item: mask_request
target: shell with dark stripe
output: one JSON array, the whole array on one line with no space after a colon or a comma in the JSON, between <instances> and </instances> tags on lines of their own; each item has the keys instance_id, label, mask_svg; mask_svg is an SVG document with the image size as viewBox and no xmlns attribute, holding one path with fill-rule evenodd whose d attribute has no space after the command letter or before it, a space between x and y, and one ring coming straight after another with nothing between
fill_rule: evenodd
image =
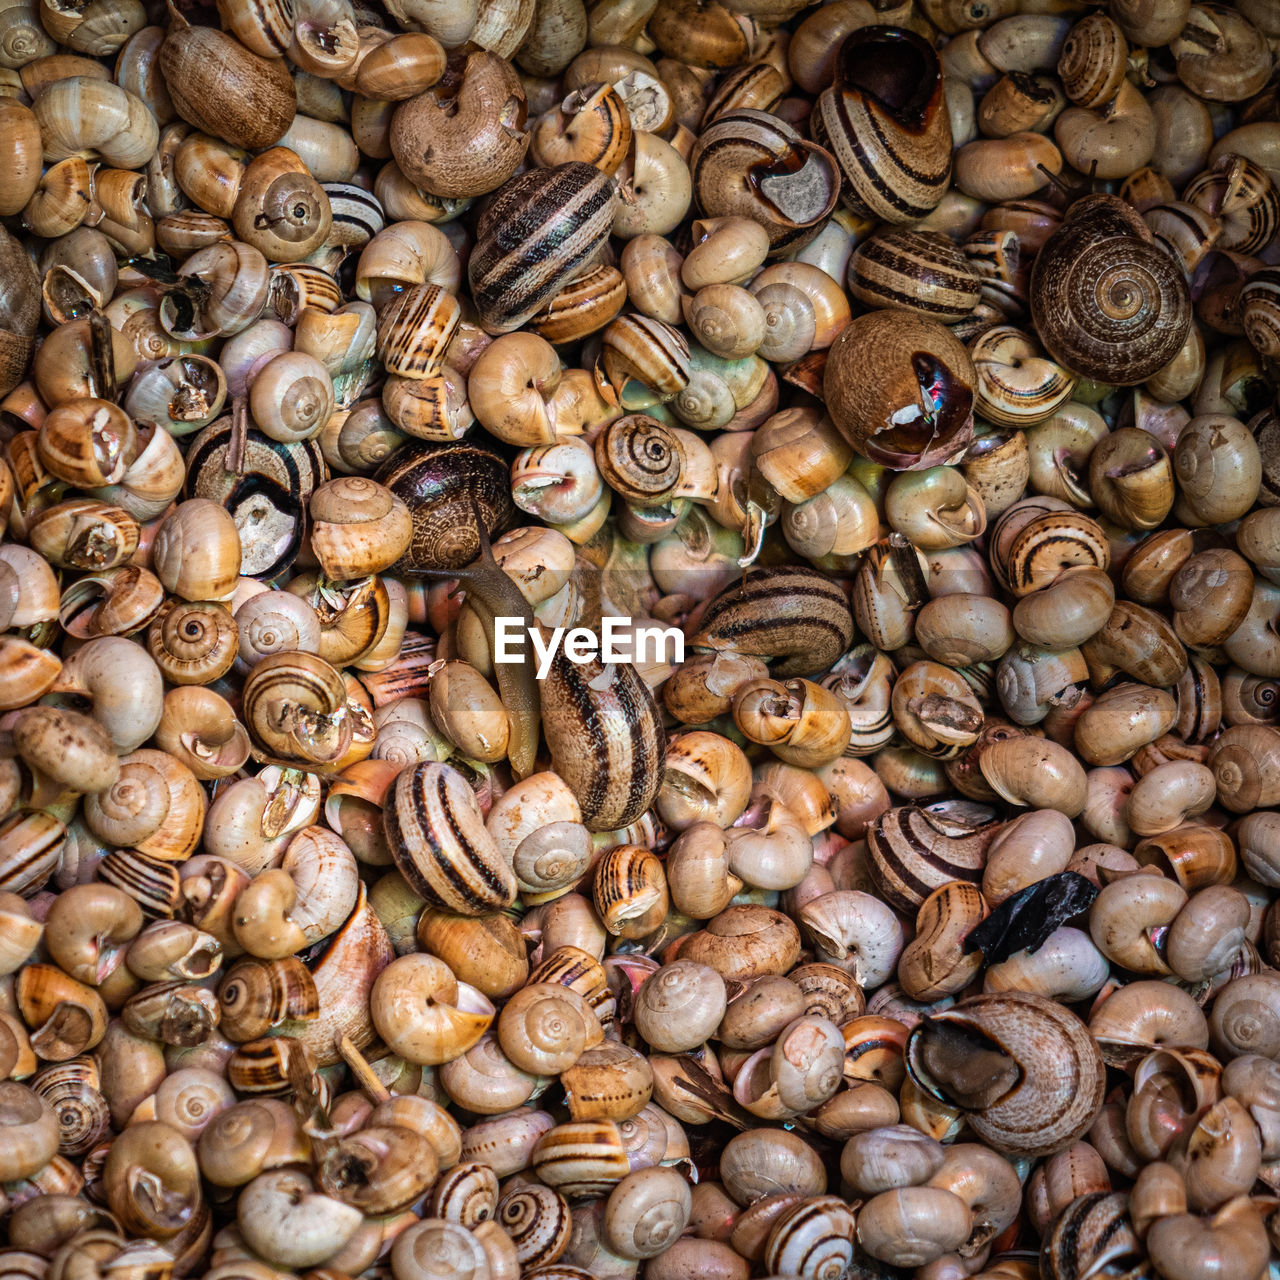
<instances>
[{"instance_id":1,"label":"shell with dark stripe","mask_svg":"<svg viewBox=\"0 0 1280 1280\"><path fill-rule=\"evenodd\" d=\"M808 568L791 566L751 570L742 581L720 593L709 605L695 634L688 639L689 646L737 653L769 659L786 659L771 670L775 676L813 675L824 672L850 646L855 628L847 599L840 588L821 573Z\"/></svg>"},{"instance_id":2,"label":"shell with dark stripe","mask_svg":"<svg viewBox=\"0 0 1280 1280\"><path fill-rule=\"evenodd\" d=\"M628 297L624 276L615 266L599 266L570 282L534 317L528 328L554 345L576 341L602 328L617 316Z\"/></svg>"},{"instance_id":3,"label":"shell with dark stripe","mask_svg":"<svg viewBox=\"0 0 1280 1280\"><path fill-rule=\"evenodd\" d=\"M549 303L568 281L590 269L610 233L617 202L615 181L595 167L581 162L571 162L548 169L535 169L512 179L499 189L479 223L477 243L469 262L468 272L474 301L485 329L495 333L512 332Z\"/></svg>"},{"instance_id":4,"label":"shell with dark stripe","mask_svg":"<svg viewBox=\"0 0 1280 1280\"><path fill-rule=\"evenodd\" d=\"M704 128L690 154L689 163L697 204L707 217L747 216L766 228L770 238L770 257L777 257L810 241L839 199L841 179L839 166L830 151L807 140L785 121L764 111L744 106L722 113Z\"/></svg>"},{"instance_id":5,"label":"shell with dark stripe","mask_svg":"<svg viewBox=\"0 0 1280 1280\"><path fill-rule=\"evenodd\" d=\"M603 681L604 666L596 659L574 664L559 651L542 686L543 730L554 770L567 782L580 806L584 823L591 831L610 831L635 821L653 804L663 776L667 740L653 695L630 662L613 663L612 679Z\"/></svg>"},{"instance_id":6,"label":"shell with dark stripe","mask_svg":"<svg viewBox=\"0 0 1280 1280\"><path fill-rule=\"evenodd\" d=\"M779 1213L767 1239L763 1265L770 1274L813 1277L817 1280L828 1280L848 1274L853 1260L854 1214L848 1203L838 1196L825 1195L806 1198Z\"/></svg>"},{"instance_id":7,"label":"shell with dark stripe","mask_svg":"<svg viewBox=\"0 0 1280 1280\"><path fill-rule=\"evenodd\" d=\"M55 817L42 810L18 810L0 822L0 892L21 894L35 891L44 886L59 864L66 841L66 826Z\"/></svg>"},{"instance_id":8,"label":"shell with dark stripe","mask_svg":"<svg viewBox=\"0 0 1280 1280\"><path fill-rule=\"evenodd\" d=\"M397 295L383 307L378 316L377 339L377 355L388 373L411 379L429 378L439 372L444 362L444 353L460 322L461 309L457 299L435 284L415 284Z\"/></svg>"},{"instance_id":9,"label":"shell with dark stripe","mask_svg":"<svg viewBox=\"0 0 1280 1280\"><path fill-rule=\"evenodd\" d=\"M981 298L981 279L962 251L946 236L934 232L894 229L875 234L856 248L848 268L849 292L868 307L900 307L948 325L966 317Z\"/></svg>"},{"instance_id":10,"label":"shell with dark stripe","mask_svg":"<svg viewBox=\"0 0 1280 1280\"><path fill-rule=\"evenodd\" d=\"M628 1156L618 1126L611 1120L571 1121L556 1126L539 1139L532 1152L532 1165L538 1177L566 1197L578 1199L607 1195L618 1182L630 1172Z\"/></svg>"},{"instance_id":11,"label":"shell with dark stripe","mask_svg":"<svg viewBox=\"0 0 1280 1280\"><path fill-rule=\"evenodd\" d=\"M484 816L467 781L455 768L435 762L424 762L402 772L396 780L391 804L384 809L384 825L395 864L415 892L433 905L467 916L479 916L501 911L512 904L517 894L516 878L484 824Z\"/></svg>"},{"instance_id":12,"label":"shell with dark stripe","mask_svg":"<svg viewBox=\"0 0 1280 1280\"><path fill-rule=\"evenodd\" d=\"M381 204L374 194L352 183L329 183L322 186L329 200L332 214L331 242L354 247L362 247L385 227L385 215Z\"/></svg>"},{"instance_id":13,"label":"shell with dark stripe","mask_svg":"<svg viewBox=\"0 0 1280 1280\"><path fill-rule=\"evenodd\" d=\"M840 50L836 84L821 93L810 121L814 140L834 153L843 175L841 198L858 214L898 225L923 217L938 205L950 184L952 133L944 99L942 70L936 53L922 37L898 27L867 26L850 33Z\"/></svg>"},{"instance_id":14,"label":"shell with dark stripe","mask_svg":"<svg viewBox=\"0 0 1280 1280\"><path fill-rule=\"evenodd\" d=\"M1144 1274L1145 1252L1135 1233L1128 1212L1128 1195L1124 1192L1094 1192L1075 1198L1059 1216L1042 1243L1040 1257L1040 1275L1046 1280L1075 1280L1100 1273L1104 1268L1113 1274Z\"/></svg>"},{"instance_id":15,"label":"shell with dark stripe","mask_svg":"<svg viewBox=\"0 0 1280 1280\"><path fill-rule=\"evenodd\" d=\"M987 850L1001 824L995 820L992 810L963 800L941 808L911 804L891 809L877 818L867 830L868 871L885 901L912 916L934 890L954 880L978 884L985 866Z\"/></svg>"}]
</instances>

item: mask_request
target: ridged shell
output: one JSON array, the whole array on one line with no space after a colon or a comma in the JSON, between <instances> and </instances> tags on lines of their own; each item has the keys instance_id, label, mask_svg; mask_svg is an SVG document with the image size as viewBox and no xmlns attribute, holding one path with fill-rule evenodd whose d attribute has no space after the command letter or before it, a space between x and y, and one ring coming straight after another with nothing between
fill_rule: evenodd
<instances>
[{"instance_id":1,"label":"ridged shell","mask_svg":"<svg viewBox=\"0 0 1280 1280\"><path fill-rule=\"evenodd\" d=\"M432 904L464 915L479 916L506 909L515 899L518 890L513 872L484 826L483 814L465 777L450 766L427 761L402 772L397 778L391 803L383 812L388 843L398 868L415 891Z\"/></svg>"},{"instance_id":2,"label":"ridged shell","mask_svg":"<svg viewBox=\"0 0 1280 1280\"><path fill-rule=\"evenodd\" d=\"M1086 1025L1062 1005L1038 995L1013 991L971 997L920 1022L907 1041L907 1064L915 1082L941 1102L953 1101L930 1075L922 1060L922 1039L932 1028L955 1029L972 1037L977 1044L990 1043L1017 1067L1013 1085L979 1111L968 1111L968 1122L979 1139L1005 1154L1026 1157L1040 1157L1068 1147L1088 1130L1101 1108L1106 1086L1106 1068L1097 1044Z\"/></svg>"},{"instance_id":3,"label":"ridged shell","mask_svg":"<svg viewBox=\"0 0 1280 1280\"><path fill-rule=\"evenodd\" d=\"M508 181L494 196L477 228L477 242L467 266L473 298L485 328L502 334L517 329L552 300L567 281L587 268L610 234L616 203L616 182L594 166L575 161L547 169L533 169Z\"/></svg>"},{"instance_id":4,"label":"ridged shell","mask_svg":"<svg viewBox=\"0 0 1280 1280\"><path fill-rule=\"evenodd\" d=\"M630 662L612 664L612 676L605 681L605 669L596 658L583 663L572 662L559 651L542 686L543 730L554 770L567 783L581 807L583 823L592 831L614 830L636 821L652 804L661 785L667 740L653 695Z\"/></svg>"}]
</instances>

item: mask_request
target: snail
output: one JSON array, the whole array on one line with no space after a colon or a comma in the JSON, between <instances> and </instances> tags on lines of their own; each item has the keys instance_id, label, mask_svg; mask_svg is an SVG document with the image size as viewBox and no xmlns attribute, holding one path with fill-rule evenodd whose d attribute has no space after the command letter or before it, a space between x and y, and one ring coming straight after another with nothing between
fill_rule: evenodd
<instances>
[{"instance_id":1,"label":"snail","mask_svg":"<svg viewBox=\"0 0 1280 1280\"><path fill-rule=\"evenodd\" d=\"M1051 354L1075 373L1103 382L1128 385L1144 381L1174 358L1185 342L1191 323L1190 296L1183 276L1154 242L1146 225L1125 203L1111 197L1093 196L1078 201L1036 258L1031 281L1031 307L1040 337Z\"/></svg>"}]
</instances>

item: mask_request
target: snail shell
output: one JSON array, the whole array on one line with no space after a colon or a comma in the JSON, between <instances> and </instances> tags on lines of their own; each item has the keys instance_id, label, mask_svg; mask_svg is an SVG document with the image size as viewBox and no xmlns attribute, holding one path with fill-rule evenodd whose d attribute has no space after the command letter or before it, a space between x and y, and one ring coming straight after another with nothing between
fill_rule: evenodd
<instances>
[{"instance_id":1,"label":"snail shell","mask_svg":"<svg viewBox=\"0 0 1280 1280\"><path fill-rule=\"evenodd\" d=\"M922 469L949 460L967 446L972 436L976 372L968 351L943 325L902 310L876 310L853 319L831 346L823 378L823 394L833 421L857 451L871 461L900 470ZM868 367L878 370L875 378L866 377Z\"/></svg>"},{"instance_id":2,"label":"snail shell","mask_svg":"<svg viewBox=\"0 0 1280 1280\"><path fill-rule=\"evenodd\" d=\"M401 773L396 781L392 803L383 811L388 841L397 865L416 892L433 904L465 915L482 915L504 909L513 902L518 892L514 874L484 825L483 815L468 782L455 768L433 762L423 762Z\"/></svg>"},{"instance_id":3,"label":"snail shell","mask_svg":"<svg viewBox=\"0 0 1280 1280\"><path fill-rule=\"evenodd\" d=\"M868 307L900 307L947 325L968 317L981 298L981 280L967 258L947 237L937 232L891 229L880 231L857 246L848 266L849 292Z\"/></svg>"},{"instance_id":4,"label":"snail shell","mask_svg":"<svg viewBox=\"0 0 1280 1280\"><path fill-rule=\"evenodd\" d=\"M1089 1030L1076 1016L1052 1000L1028 993L1013 991L972 997L921 1021L907 1040L907 1064L913 1080L932 1096L963 1108L976 1135L1001 1153L1020 1156L1043 1156L1067 1147L1086 1132L1101 1108L1106 1085L1105 1062Z\"/></svg>"},{"instance_id":5,"label":"snail shell","mask_svg":"<svg viewBox=\"0 0 1280 1280\"><path fill-rule=\"evenodd\" d=\"M767 230L770 256L779 256L808 242L836 204L841 184L840 171L831 152L805 139L779 116L745 107L725 113L701 131L688 160L697 203L708 218L735 216L752 218Z\"/></svg>"},{"instance_id":6,"label":"snail shell","mask_svg":"<svg viewBox=\"0 0 1280 1280\"><path fill-rule=\"evenodd\" d=\"M500 188L477 226L477 242L469 260L468 271L473 299L486 330L496 333L512 332L550 303L568 281L588 268L608 237L617 203L615 180L590 164L574 161L548 169L535 169L516 177Z\"/></svg>"},{"instance_id":7,"label":"snail shell","mask_svg":"<svg viewBox=\"0 0 1280 1280\"><path fill-rule=\"evenodd\" d=\"M607 671L596 658L584 663L573 663L560 651L541 687L543 730L554 770L568 784L579 804L583 823L592 831L610 831L635 822L653 804L662 781L667 740L653 695L631 662L612 664Z\"/></svg>"},{"instance_id":8,"label":"snail shell","mask_svg":"<svg viewBox=\"0 0 1280 1280\"><path fill-rule=\"evenodd\" d=\"M1031 279L1031 309L1041 341L1056 360L1082 377L1109 384L1132 385L1147 380L1177 356L1187 338L1193 317L1187 281L1169 254L1159 247L1139 214L1116 197L1097 195L1079 200L1036 257Z\"/></svg>"},{"instance_id":9,"label":"snail shell","mask_svg":"<svg viewBox=\"0 0 1280 1280\"><path fill-rule=\"evenodd\" d=\"M244 466L238 473L228 464L232 421L228 416L209 425L195 438L187 455L187 493L222 505L230 514L241 537L240 574L269 581L287 570L299 551L306 528L305 506L314 490L328 473L320 449L314 441L288 442L273 440L254 428L246 432Z\"/></svg>"},{"instance_id":10,"label":"snail shell","mask_svg":"<svg viewBox=\"0 0 1280 1280\"><path fill-rule=\"evenodd\" d=\"M950 117L945 104L943 74L936 52L923 37L899 27L869 25L853 31L845 40L837 57L836 84L820 93L811 122L815 140L834 154L844 177L840 198L859 215L891 223L901 223L924 217L939 204L950 182L952 139Z\"/></svg>"},{"instance_id":11,"label":"snail shell","mask_svg":"<svg viewBox=\"0 0 1280 1280\"><path fill-rule=\"evenodd\" d=\"M689 646L782 660L772 670L779 677L816 674L825 670L852 644L853 622L845 596L826 576L806 567L775 568L749 571L744 581L722 592L709 605L695 634L689 637Z\"/></svg>"},{"instance_id":12,"label":"snail shell","mask_svg":"<svg viewBox=\"0 0 1280 1280\"><path fill-rule=\"evenodd\" d=\"M912 804L888 810L875 819L866 833L869 854L868 871L884 899L903 912L914 913L934 890L953 881L981 882L987 849L1001 827L990 809L964 800L927 806Z\"/></svg>"},{"instance_id":13,"label":"snail shell","mask_svg":"<svg viewBox=\"0 0 1280 1280\"><path fill-rule=\"evenodd\" d=\"M397 451L376 473L376 478L407 506L414 522L410 547L391 569L391 573L461 568L477 558L481 551L472 504L474 500L491 538L506 529L514 514L507 463L495 453L478 445L462 442L436 445L411 444Z\"/></svg>"},{"instance_id":14,"label":"snail shell","mask_svg":"<svg viewBox=\"0 0 1280 1280\"><path fill-rule=\"evenodd\" d=\"M281 138L292 123L298 106L293 84L283 59L263 57L249 50L231 36L215 28L189 25L182 19L175 21L159 52L159 65L177 113L195 128L237 146L255 150L271 146Z\"/></svg>"}]
</instances>

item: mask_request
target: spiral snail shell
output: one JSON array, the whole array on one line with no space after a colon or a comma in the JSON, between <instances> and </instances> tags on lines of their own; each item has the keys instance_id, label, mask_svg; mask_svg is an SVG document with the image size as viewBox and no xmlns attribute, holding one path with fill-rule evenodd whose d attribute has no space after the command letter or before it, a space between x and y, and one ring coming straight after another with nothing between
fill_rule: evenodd
<instances>
[{"instance_id":1,"label":"spiral snail shell","mask_svg":"<svg viewBox=\"0 0 1280 1280\"><path fill-rule=\"evenodd\" d=\"M1106 1077L1104 1061L1092 1034L1077 1017L1052 1000L1026 992L1011 991L973 997L921 1021L907 1041L907 1062L914 1081L932 1095L968 1110L970 1123L978 1137L1006 1155L1045 1156L1070 1145L1089 1128L1102 1105Z\"/></svg>"},{"instance_id":2,"label":"spiral snail shell","mask_svg":"<svg viewBox=\"0 0 1280 1280\"><path fill-rule=\"evenodd\" d=\"M1158 246L1141 216L1117 197L1093 194L1076 202L1036 258L1031 281L1031 310L1041 341L1055 359L1077 374L1107 384L1132 385L1150 378L1176 356L1187 339L1192 320L1191 298L1186 279L1168 253Z\"/></svg>"},{"instance_id":3,"label":"spiral snail shell","mask_svg":"<svg viewBox=\"0 0 1280 1280\"><path fill-rule=\"evenodd\" d=\"M517 891L515 876L486 828L475 796L463 775L450 766L427 761L402 772L397 779L391 804L383 811L388 843L397 865L416 892L434 904L465 915L480 915L504 909L514 901Z\"/></svg>"},{"instance_id":4,"label":"spiral snail shell","mask_svg":"<svg viewBox=\"0 0 1280 1280\"><path fill-rule=\"evenodd\" d=\"M409 444L392 455L376 473L376 479L407 506L412 517L412 534L408 549L390 570L410 573L460 568L476 559L481 547L475 525L473 501L490 533L495 536L507 527L514 513L507 464L494 452L479 445L461 442L445 444Z\"/></svg>"}]
</instances>

